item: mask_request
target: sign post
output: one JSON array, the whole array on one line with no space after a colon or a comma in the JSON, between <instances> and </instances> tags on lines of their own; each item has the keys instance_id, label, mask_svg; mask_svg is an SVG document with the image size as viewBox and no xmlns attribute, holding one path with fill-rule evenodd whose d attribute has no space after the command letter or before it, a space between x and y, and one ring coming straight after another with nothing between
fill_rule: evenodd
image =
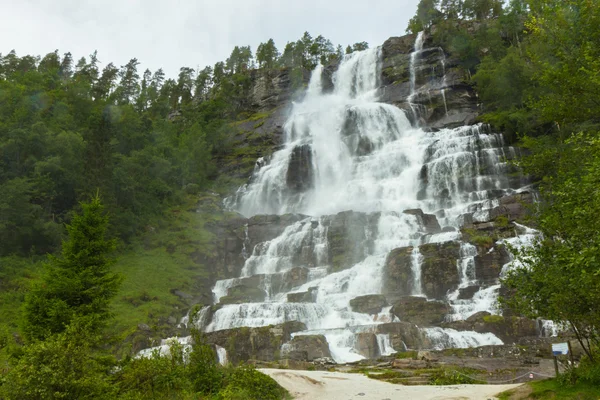
<instances>
[{"instance_id":1,"label":"sign post","mask_svg":"<svg viewBox=\"0 0 600 400\"><path fill-rule=\"evenodd\" d=\"M570 344L571 343L568 342L564 343L558 343L552 344L552 353L554 357L554 363L556 375L557 378L559 374L558 362L558 358L556 358L560 355L566 355L570 353L569 348L570 348Z\"/></svg>"}]
</instances>

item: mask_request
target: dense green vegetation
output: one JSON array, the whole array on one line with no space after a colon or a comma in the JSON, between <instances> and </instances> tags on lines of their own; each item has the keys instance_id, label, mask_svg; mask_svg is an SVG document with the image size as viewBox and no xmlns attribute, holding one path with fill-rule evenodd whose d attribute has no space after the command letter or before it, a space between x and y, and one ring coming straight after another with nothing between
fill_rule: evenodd
<instances>
[{"instance_id":1,"label":"dense green vegetation","mask_svg":"<svg viewBox=\"0 0 600 400\"><path fill-rule=\"evenodd\" d=\"M578 339L586 355L581 367L571 372L570 382L580 380L589 384L599 384L600 306L600 268L598 262L600 247L600 198L598 191L600 180L600 48L600 4L593 0L512 0L506 4L495 0L422 0L409 28L413 31L429 29L435 40L458 56L464 69L470 73L483 104L482 120L491 124L529 152L518 164L535 178L541 197L536 213L536 223L542 235L533 247L517 252L521 265L506 276L504 283L512 292L504 302L527 316L565 322Z\"/></svg>"},{"instance_id":2,"label":"dense green vegetation","mask_svg":"<svg viewBox=\"0 0 600 400\"><path fill-rule=\"evenodd\" d=\"M289 73L296 89L305 84L306 71L321 62L334 62L344 51L321 36L313 38L306 32L300 40L288 44L281 55L271 39L258 47L255 59L249 46L235 47L227 60L202 69L182 68L177 79L167 79L162 70L138 72L137 58L118 68L110 62L100 71L97 53L75 62L70 53L18 57L14 51L0 57L0 279L0 369L14 385L6 387L9 398L48 397L41 392L21 393L23 387L61 384L61 378L79 389L63 388L68 398L74 393L104 393L104 386L115 383L105 373L116 365L99 348L124 358L151 344L153 339L174 333L174 324L166 320L179 319L190 305L172 292L174 288L191 291L193 286L209 277L209 267L192 260L191 253L211 254L214 235L203 226L218 220L224 215L211 191L223 194L242 182L217 172L218 165L240 162L238 157L258 158L252 145L238 151L238 126L252 120L258 127L269 114L256 112L249 100L253 74ZM252 371L223 372L223 398L242 398L240 381L256 379L259 390L264 379ZM78 236L82 224L90 226L89 214L95 215L99 237ZM30 362L55 371L55 376L25 376ZM74 359L90 359L81 369L68 372L65 355ZM137 374L137 368L159 368L160 361L135 361L129 367ZM356 43L345 52L367 48L366 43ZM104 231L117 240L103 240ZM95 195L95 201L78 205ZM141 322L149 332L139 332ZM100 207L107 212L99 217Z\"/></svg>"}]
</instances>

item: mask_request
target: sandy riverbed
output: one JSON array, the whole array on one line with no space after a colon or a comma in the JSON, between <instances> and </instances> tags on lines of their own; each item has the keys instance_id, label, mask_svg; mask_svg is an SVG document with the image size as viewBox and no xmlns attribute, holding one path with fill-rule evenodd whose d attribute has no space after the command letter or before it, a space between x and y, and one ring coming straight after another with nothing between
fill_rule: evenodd
<instances>
[{"instance_id":1,"label":"sandy riverbed","mask_svg":"<svg viewBox=\"0 0 600 400\"><path fill-rule=\"evenodd\" d=\"M306 371L271 369L261 369L262 372L268 374L289 391L296 400L349 400L353 399L368 400L389 400L402 399L410 400L414 399L423 400L481 400L494 399L496 394L518 387L520 384L500 385L464 385L442 386L405 386L392 384L371 379L361 374L355 374L320 371Z\"/></svg>"}]
</instances>

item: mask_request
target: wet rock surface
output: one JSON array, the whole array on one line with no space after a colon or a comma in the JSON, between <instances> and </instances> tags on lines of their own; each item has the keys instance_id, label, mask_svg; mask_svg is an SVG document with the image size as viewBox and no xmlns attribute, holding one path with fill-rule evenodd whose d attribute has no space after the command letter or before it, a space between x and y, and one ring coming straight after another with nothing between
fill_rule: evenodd
<instances>
[{"instance_id":1,"label":"wet rock surface","mask_svg":"<svg viewBox=\"0 0 600 400\"><path fill-rule=\"evenodd\" d=\"M324 335L297 335L290 342L285 345L283 357L299 361L311 361L324 358L332 358L327 340Z\"/></svg>"},{"instance_id":2,"label":"wet rock surface","mask_svg":"<svg viewBox=\"0 0 600 400\"><path fill-rule=\"evenodd\" d=\"M372 314L377 314L381 312L383 307L388 305L387 301L384 295L379 295L375 294L373 295L368 295L357 297L351 300L350 300L349 304L352 310L352 311L361 313Z\"/></svg>"},{"instance_id":3,"label":"wet rock surface","mask_svg":"<svg viewBox=\"0 0 600 400\"><path fill-rule=\"evenodd\" d=\"M420 327L439 326L444 320L446 315L452 311L451 307L446 302L438 301L429 301L422 297L407 297L401 299L394 304L391 310L392 314L399 318L402 321L412 323Z\"/></svg>"},{"instance_id":4,"label":"wet rock surface","mask_svg":"<svg viewBox=\"0 0 600 400\"><path fill-rule=\"evenodd\" d=\"M218 345L226 349L229 362L236 364L252 359L266 361L271 361L281 358L280 350L282 345L292 339L290 334L305 330L307 326L294 320L280 325L275 325L257 328L250 328L244 327L205 333L206 343Z\"/></svg>"}]
</instances>

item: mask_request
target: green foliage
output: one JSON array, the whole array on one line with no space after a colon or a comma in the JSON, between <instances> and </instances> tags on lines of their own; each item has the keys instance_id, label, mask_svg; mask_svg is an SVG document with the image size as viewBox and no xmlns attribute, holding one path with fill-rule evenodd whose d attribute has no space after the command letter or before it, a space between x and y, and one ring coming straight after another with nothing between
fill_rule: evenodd
<instances>
[{"instance_id":1,"label":"green foliage","mask_svg":"<svg viewBox=\"0 0 600 400\"><path fill-rule=\"evenodd\" d=\"M63 332L44 341L34 343L24 348L21 355L7 373L0 377L0 397L7 400L48 399L115 399L114 387L110 384L109 371L113 364L111 359L97 355L92 352L92 346L97 338L90 334L89 327L85 322L76 320Z\"/></svg>"},{"instance_id":2,"label":"green foliage","mask_svg":"<svg viewBox=\"0 0 600 400\"><path fill-rule=\"evenodd\" d=\"M192 331L193 341L192 350L189 359L188 375L195 391L204 394L213 394L218 392L223 385L224 374L222 369L215 361L215 355L213 349L205 343L201 333L197 331Z\"/></svg>"},{"instance_id":3,"label":"green foliage","mask_svg":"<svg viewBox=\"0 0 600 400\"><path fill-rule=\"evenodd\" d=\"M87 323L96 331L106 323L106 319L110 315L109 308L110 301L115 295L122 279L110 270L113 260L109 257L115 248L115 241L106 239L109 218L103 213L103 207L97 195L90 203L81 203L82 213L74 215L71 225L67 226L69 238L63 242L61 257L49 256L46 273L27 295L24 308L24 320L23 333L30 339L42 339L54 334L63 332L73 319L86 319Z\"/></svg>"},{"instance_id":4,"label":"green foliage","mask_svg":"<svg viewBox=\"0 0 600 400\"><path fill-rule=\"evenodd\" d=\"M283 399L287 397L287 391L280 386L270 377L258 371L251 366L242 366L230 371L225 379L226 385L216 398L226 400L243 400L250 399L273 400Z\"/></svg>"},{"instance_id":5,"label":"green foliage","mask_svg":"<svg viewBox=\"0 0 600 400\"><path fill-rule=\"evenodd\" d=\"M535 172L548 166L540 187L544 200L540 206L539 227L543 235L533 246L518 253L523 266L510 272L504 283L516 292L507 302L526 315L559 321L567 321L578 337L589 358L595 360L593 350L585 339L598 340L597 332L600 325L600 310L598 306L598 294L600 290L600 276L597 264L597 253L600 246L597 233L599 228L597 216L600 211L597 190L600 179L600 142L595 135L578 134L566 141L562 146L539 148L527 162Z\"/></svg>"},{"instance_id":6,"label":"green foliage","mask_svg":"<svg viewBox=\"0 0 600 400\"><path fill-rule=\"evenodd\" d=\"M548 379L548 380L529 382L527 384L531 390L528 398L544 400L557 399L597 400L600 395L600 387L597 385L581 382L574 385L563 385L556 379ZM502 400L512 399L512 397L514 390L501 393L498 397Z\"/></svg>"},{"instance_id":7,"label":"green foliage","mask_svg":"<svg viewBox=\"0 0 600 400\"><path fill-rule=\"evenodd\" d=\"M467 369L449 369L443 368L433 372L430 378L430 384L435 385L450 385L467 384L486 383L472 378L467 374L475 372L475 371Z\"/></svg>"},{"instance_id":8,"label":"green foliage","mask_svg":"<svg viewBox=\"0 0 600 400\"><path fill-rule=\"evenodd\" d=\"M182 345L173 340L170 346L168 356L161 356L157 350L150 356L124 360L119 367L118 372L114 375L113 382L118 388L121 399L194 399L192 385L188 378L187 366L185 360L187 356L186 351Z\"/></svg>"}]
</instances>

